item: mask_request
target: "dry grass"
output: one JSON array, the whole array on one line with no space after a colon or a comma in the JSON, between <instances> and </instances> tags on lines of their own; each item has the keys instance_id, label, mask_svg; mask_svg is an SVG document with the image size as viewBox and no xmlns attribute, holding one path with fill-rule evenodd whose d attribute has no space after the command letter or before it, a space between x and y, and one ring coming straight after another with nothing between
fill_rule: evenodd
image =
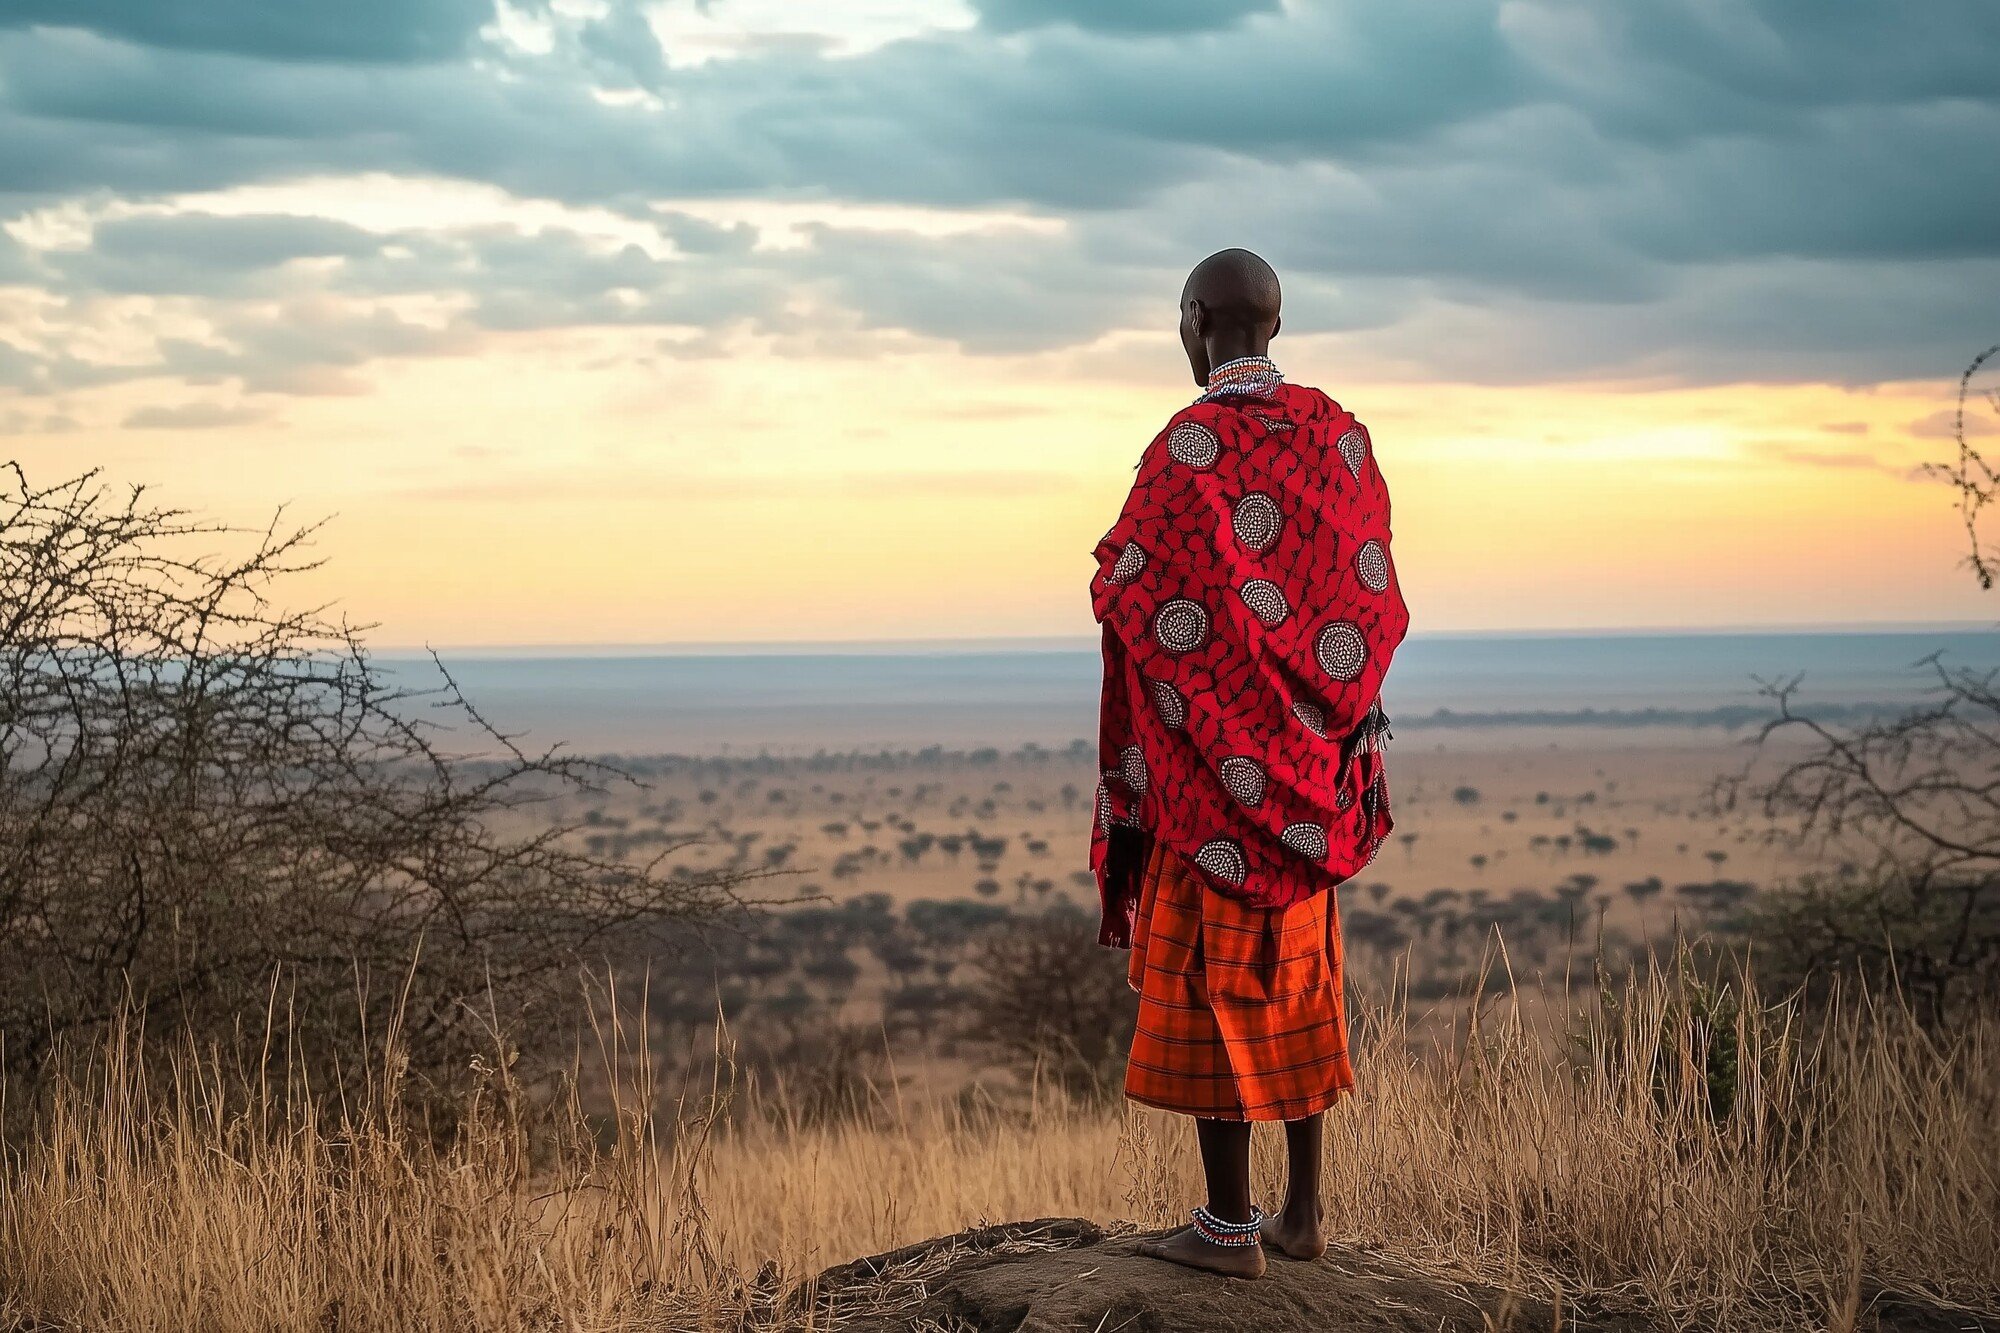
<instances>
[{"instance_id":1,"label":"dry grass","mask_svg":"<svg viewBox=\"0 0 2000 1333\"><path fill-rule=\"evenodd\" d=\"M1186 1125L1152 1114L1091 1111L1046 1098L1028 1114L966 1111L939 1097L884 1098L866 1122L801 1127L770 1108L724 1108L726 1087L664 1091L617 1031L602 1042L621 1101L611 1117L586 1117L574 1098L531 1113L503 1070L491 1073L454 1134L434 1135L402 1119L386 1071L358 1105L313 1108L312 1098L235 1073L223 1058L181 1059L158 1072L136 1060L134 1033L115 1033L40 1098L33 1124L0 1169L0 1317L61 1329L594 1330L727 1328L821 1266L988 1220L1065 1214L1163 1224L1193 1199L1198 1177ZM1581 1048L1508 1001L1489 1008L1454 1053L1421 1053L1393 1008L1365 1023L1364 1091L1330 1122L1329 1193L1335 1230L1433 1271L1638 1305L1734 1328L1840 1327L1877 1285L1989 1309L2000 1289L2000 1022L1985 1016L1944 1037L1926 1036L1893 1006L1853 1004L1823 1022L1747 1003L1717 1021L1739 1046L1736 1104L1719 1119L1710 1110L1701 988L1668 973L1634 984L1620 1010L1595 1009ZM1275 1135L1258 1138L1266 1198L1276 1187Z\"/></svg>"}]
</instances>

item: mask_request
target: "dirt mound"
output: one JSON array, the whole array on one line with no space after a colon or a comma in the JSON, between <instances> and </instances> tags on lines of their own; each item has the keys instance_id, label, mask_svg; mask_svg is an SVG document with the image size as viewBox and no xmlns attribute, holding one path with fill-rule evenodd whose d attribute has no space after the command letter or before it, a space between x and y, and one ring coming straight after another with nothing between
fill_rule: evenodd
<instances>
[{"instance_id":1,"label":"dirt mound","mask_svg":"<svg viewBox=\"0 0 2000 1333\"><path fill-rule=\"evenodd\" d=\"M1493 1287L1423 1275L1359 1247L1337 1247L1317 1263L1272 1258L1267 1276L1251 1283L1215 1277L1138 1255L1135 1244L1150 1233L1110 1230L1082 1219L1062 1218L979 1228L832 1268L791 1296L787 1311L795 1320L810 1313L813 1327L860 1333L918 1330L924 1333L1189 1333L1254 1330L1258 1333L1342 1333L1346 1330L1470 1333L1562 1329L1585 1333L1649 1333L1656 1326L1640 1317L1552 1303ZM1924 1333L1996 1327L1960 1313L1879 1297L1858 1321L1858 1328Z\"/></svg>"}]
</instances>

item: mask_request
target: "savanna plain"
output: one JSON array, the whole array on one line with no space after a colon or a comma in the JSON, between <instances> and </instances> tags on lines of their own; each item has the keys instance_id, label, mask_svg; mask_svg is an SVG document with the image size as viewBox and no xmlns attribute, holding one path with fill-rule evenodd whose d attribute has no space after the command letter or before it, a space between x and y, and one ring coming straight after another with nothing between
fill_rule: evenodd
<instances>
[{"instance_id":1,"label":"savanna plain","mask_svg":"<svg viewBox=\"0 0 2000 1333\"><path fill-rule=\"evenodd\" d=\"M521 1060L504 1013L491 1012L443 1111L421 1096L395 1026L358 1035L337 1097L310 1095L318 1070L287 1051L293 996L279 970L227 1041L175 1041L136 1005L69 1046L34 1093L14 1090L0 1235L0 1307L21 1329L590 1329L835 1327L922 1287L919 1272L856 1307L813 1298L813 1274L843 1261L987 1222L1059 1215L1142 1228L1172 1225L1200 1190L1188 1125L1120 1102L1120 1056L1132 1016L1120 955L1097 949L1086 851L1095 754L1072 747L904 748L794 756L622 758L637 783L549 788L501 816L531 838L543 823L593 857L647 864L690 885L725 878L750 905L686 925L650 926L616 973L580 972L550 1074ZM1762 986L1749 928L1764 888L1809 873L1831 853L1722 781L1755 758L1783 765L1787 750L1720 728L1454 730L1413 725L1392 745L1397 837L1340 898L1362 1086L1329 1120L1329 1222L1337 1242L1449 1280L1476 1280L1681 1327L1868 1328L1883 1299L1916 1299L1952 1327L1981 1327L2000 1294L2000 1027L1987 1008L1940 1030L1891 987L1839 989L1809 1004L1790 986ZM1272 1201L1280 1181L1275 1136L1257 1141L1259 1180Z\"/></svg>"}]
</instances>

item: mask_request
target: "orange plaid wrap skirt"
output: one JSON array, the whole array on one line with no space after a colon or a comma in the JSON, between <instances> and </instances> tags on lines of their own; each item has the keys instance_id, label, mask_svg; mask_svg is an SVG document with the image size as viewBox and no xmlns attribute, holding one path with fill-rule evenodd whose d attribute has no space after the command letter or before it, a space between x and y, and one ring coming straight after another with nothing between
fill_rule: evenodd
<instances>
[{"instance_id":1,"label":"orange plaid wrap skirt","mask_svg":"<svg viewBox=\"0 0 2000 1333\"><path fill-rule=\"evenodd\" d=\"M1347 1047L1337 909L1330 891L1280 909L1257 908L1217 893L1178 854L1153 838L1143 876L1128 977L1141 1000L1127 1071L1126 1096L1143 1104L1210 1120L1294 1120L1323 1111L1355 1085Z\"/></svg>"}]
</instances>

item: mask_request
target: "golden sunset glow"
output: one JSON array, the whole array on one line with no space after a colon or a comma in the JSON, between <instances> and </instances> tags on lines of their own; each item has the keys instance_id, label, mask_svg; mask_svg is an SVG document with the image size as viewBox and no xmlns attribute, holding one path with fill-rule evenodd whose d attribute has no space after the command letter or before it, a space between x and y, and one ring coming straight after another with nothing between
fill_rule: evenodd
<instances>
[{"instance_id":1,"label":"golden sunset glow","mask_svg":"<svg viewBox=\"0 0 2000 1333\"><path fill-rule=\"evenodd\" d=\"M630 357L632 337L604 332L504 341L475 355L418 359L378 369L353 394L293 399L278 413L222 429L80 430L38 442L26 457L45 473L88 459L115 478L153 481L164 497L249 525L285 504L296 519L328 518L318 588L398 644L579 644L1077 634L1092 630L1084 594L1092 545L1115 514L1145 441L1192 392L1168 332L1133 332L1083 354L984 358L902 345L851 358L748 348L710 357ZM1978 592L1952 572L1961 553L1948 491L1915 471L1950 454L1939 425L1955 385L1902 383L1857 392L1821 384L1669 389L1622 385L1471 386L1338 376L1366 342L1307 339L1273 348L1290 375L1326 388L1370 423L1395 493L1398 567L1422 630L1778 624L1957 618L1981 614Z\"/></svg>"}]
</instances>

